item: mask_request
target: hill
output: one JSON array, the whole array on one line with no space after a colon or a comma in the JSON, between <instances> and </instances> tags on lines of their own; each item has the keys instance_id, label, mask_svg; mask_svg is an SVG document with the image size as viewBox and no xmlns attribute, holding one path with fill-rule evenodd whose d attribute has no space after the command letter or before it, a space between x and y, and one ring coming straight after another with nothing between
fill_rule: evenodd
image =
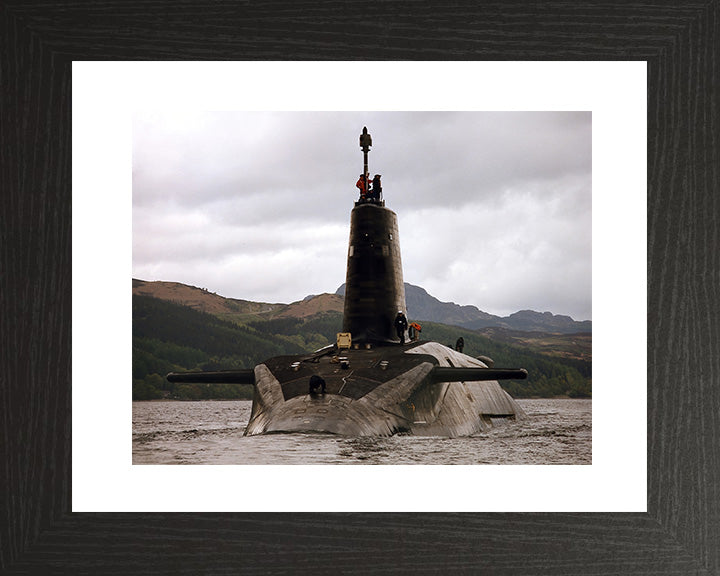
<instances>
[{"instance_id":1,"label":"hill","mask_svg":"<svg viewBox=\"0 0 720 576\"><path fill-rule=\"evenodd\" d=\"M307 319L279 318L240 325L212 314L183 305L153 297L136 294L132 298L133 399L149 399L163 397L188 398L192 399L218 397L229 398L252 397L252 387L183 385L176 386L166 381L164 377L168 372L181 371L217 370L252 367L270 357L289 354L300 354L317 349L333 341L341 323L341 315L334 313L319 314Z\"/></svg>"},{"instance_id":2,"label":"hill","mask_svg":"<svg viewBox=\"0 0 720 576\"><path fill-rule=\"evenodd\" d=\"M592 354L591 322L577 322L566 316L554 315L548 312L521 311L504 318L485 313L474 307L441 302L421 288L405 283L409 317L422 323L433 322L477 331L493 340L557 357L591 362ZM312 319L327 315L337 323L337 331L341 331L344 300L344 284L333 294L311 295L290 304L272 303L261 303L223 297L202 288L171 282L149 282L133 279L133 294L137 296L147 296L184 306L200 312L204 312L237 325L257 327L277 319ZM276 322L267 325L281 330L289 324ZM296 339L302 346L308 343L296 334ZM317 342L319 338L311 336L308 342Z\"/></svg>"},{"instance_id":3,"label":"hill","mask_svg":"<svg viewBox=\"0 0 720 576\"><path fill-rule=\"evenodd\" d=\"M189 306L136 293L133 297L133 399L171 398L190 399L251 397L252 386L221 385L171 384L163 376L171 371L235 369L251 367L272 356L305 353L332 343L342 327L342 314L336 310L325 310L314 312L316 303L338 306L338 299L327 295L315 296L295 305L283 305L261 319L249 320L255 313L250 313L244 323L223 319L226 309L216 315ZM492 357L498 366L527 368L529 379L522 382L508 381L501 384L515 397L571 396L582 397L591 396L591 361L538 352L538 342L522 342L518 335L513 343L460 327L424 322L422 337L452 345L460 335L465 341L465 352L473 356L484 355ZM302 317L280 314L289 311ZM185 293L179 289L174 295Z\"/></svg>"},{"instance_id":4,"label":"hill","mask_svg":"<svg viewBox=\"0 0 720 576\"><path fill-rule=\"evenodd\" d=\"M324 293L324 294L309 296L302 300L288 305L277 314L277 317L290 318L288 317L301 318L306 318L320 313L333 312L342 314L344 307L344 301L343 297L335 294Z\"/></svg>"},{"instance_id":5,"label":"hill","mask_svg":"<svg viewBox=\"0 0 720 576\"><path fill-rule=\"evenodd\" d=\"M290 304L274 303L263 303L223 297L206 289L174 282L156 281L147 281L132 279L132 295L151 297L191 308L197 311L207 313L238 324L243 324L276 318L304 318L325 312L343 312L343 298L334 294L324 294L308 296L302 300Z\"/></svg>"},{"instance_id":6,"label":"hill","mask_svg":"<svg viewBox=\"0 0 720 576\"><path fill-rule=\"evenodd\" d=\"M494 341L501 342L514 346L525 348L547 355L576 360L591 362L592 358L592 334L588 332L568 334L549 333L534 331L524 331L510 330L498 327L488 327L476 331Z\"/></svg>"},{"instance_id":7,"label":"hill","mask_svg":"<svg viewBox=\"0 0 720 576\"><path fill-rule=\"evenodd\" d=\"M147 296L185 306L198 311L223 317L255 317L269 315L285 309L286 304L276 304L260 303L224 297L208 290L175 282L155 281L150 282L132 278L132 295Z\"/></svg>"},{"instance_id":8,"label":"hill","mask_svg":"<svg viewBox=\"0 0 720 576\"><path fill-rule=\"evenodd\" d=\"M156 281L152 282L133 279L133 294L152 297L187 306L196 310L212 314L239 324L281 317L305 318L323 312L343 313L344 284L333 294L312 295L291 304L271 303L262 303L223 297L205 289L173 282ZM523 309L504 318L484 312L471 305L462 306L451 302L442 302L420 287L405 283L406 300L409 317L414 320L436 322L477 330L494 327L512 331L532 331L555 334L592 333L592 321L576 321L568 316Z\"/></svg>"}]
</instances>

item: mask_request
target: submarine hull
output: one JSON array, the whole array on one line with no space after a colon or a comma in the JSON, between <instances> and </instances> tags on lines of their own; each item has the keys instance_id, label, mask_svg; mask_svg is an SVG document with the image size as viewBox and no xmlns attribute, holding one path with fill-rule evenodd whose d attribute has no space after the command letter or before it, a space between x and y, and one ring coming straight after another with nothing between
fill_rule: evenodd
<instances>
[{"instance_id":1,"label":"submarine hull","mask_svg":"<svg viewBox=\"0 0 720 576\"><path fill-rule=\"evenodd\" d=\"M251 416L244 434L251 435L279 432L321 432L352 436L385 436L401 432L425 435L463 436L489 428L493 418L520 418L524 416L520 406L498 385L497 378L526 378L527 371L490 369L481 361L434 342L407 342L407 315L397 215L386 206L378 189L380 175L375 175L372 199L363 194L352 210L347 260L343 329L335 344L308 356L282 356L269 359L250 370L227 371L218 373L168 374L168 380L180 382L223 382L254 383L254 396ZM364 175L368 175L367 154L372 143L365 127L360 142L364 155Z\"/></svg>"},{"instance_id":2,"label":"submarine hull","mask_svg":"<svg viewBox=\"0 0 720 576\"><path fill-rule=\"evenodd\" d=\"M464 382L438 382L432 377L434 369L439 366L487 368L481 361L434 342L421 342L403 346L397 345L364 349L344 350L297 363L297 357L281 357L271 359L255 368L255 395L251 417L245 435L287 432L316 432L352 436L387 436L401 432L421 435L464 436L492 427L492 418L523 418L524 412L496 381ZM310 393L308 384L312 375L320 376L326 383L325 393Z\"/></svg>"}]
</instances>

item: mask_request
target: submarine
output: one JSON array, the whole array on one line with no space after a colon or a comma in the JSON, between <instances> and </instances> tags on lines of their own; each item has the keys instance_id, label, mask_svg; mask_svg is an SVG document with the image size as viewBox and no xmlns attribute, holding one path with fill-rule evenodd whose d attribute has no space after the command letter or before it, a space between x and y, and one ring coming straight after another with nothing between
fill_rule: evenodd
<instances>
[{"instance_id":1,"label":"submarine","mask_svg":"<svg viewBox=\"0 0 720 576\"><path fill-rule=\"evenodd\" d=\"M527 378L526 369L497 369L490 358L465 355L461 349L419 339L407 322L397 215L384 204L380 175L369 178L368 153L373 141L365 126L359 140L363 155L363 171L357 185L361 193L351 212L342 331L333 344L309 354L280 356L268 359L251 369L204 372L169 373L166 378L171 382L252 384L254 388L251 415L245 431L245 436L274 433L330 433L345 436L388 436L399 433L427 436L466 436L492 428L494 419L522 419L525 415L521 407L499 384L498 380Z\"/></svg>"}]
</instances>

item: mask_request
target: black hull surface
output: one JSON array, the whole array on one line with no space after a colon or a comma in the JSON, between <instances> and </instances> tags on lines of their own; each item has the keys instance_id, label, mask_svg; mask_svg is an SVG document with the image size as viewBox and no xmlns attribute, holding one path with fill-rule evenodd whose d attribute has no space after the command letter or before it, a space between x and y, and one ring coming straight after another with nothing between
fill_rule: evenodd
<instances>
[{"instance_id":1,"label":"black hull surface","mask_svg":"<svg viewBox=\"0 0 720 576\"><path fill-rule=\"evenodd\" d=\"M245 434L250 435L278 432L322 432L350 436L386 436L401 432L408 432L419 435L463 436L490 428L492 418L520 418L524 416L521 408L494 380L475 382L437 382L432 376L435 366L487 368L481 361L434 342L421 342L405 345L390 345L337 351L301 358L290 356L273 358L255 367L255 393L252 412ZM309 392L309 382L314 374L325 380L325 392Z\"/></svg>"}]
</instances>

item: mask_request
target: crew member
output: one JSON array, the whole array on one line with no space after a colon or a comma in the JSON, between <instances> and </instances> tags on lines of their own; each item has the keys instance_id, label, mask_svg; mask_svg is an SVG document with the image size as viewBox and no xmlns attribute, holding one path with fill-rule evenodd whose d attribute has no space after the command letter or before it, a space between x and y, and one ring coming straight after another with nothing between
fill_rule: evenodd
<instances>
[{"instance_id":1,"label":"crew member","mask_svg":"<svg viewBox=\"0 0 720 576\"><path fill-rule=\"evenodd\" d=\"M406 318L402 310L399 310L394 322L395 327L396 329L397 335L400 340L401 345L404 345L405 339L405 331L408 327L408 323Z\"/></svg>"},{"instance_id":2,"label":"crew member","mask_svg":"<svg viewBox=\"0 0 720 576\"><path fill-rule=\"evenodd\" d=\"M411 341L413 341L417 340L422 329L420 325L416 322L413 322L409 324L409 337Z\"/></svg>"},{"instance_id":3,"label":"crew member","mask_svg":"<svg viewBox=\"0 0 720 576\"><path fill-rule=\"evenodd\" d=\"M362 201L367 200L367 186L368 180L367 175L361 174L358 181L357 180L356 186L360 191L360 197Z\"/></svg>"},{"instance_id":4,"label":"crew member","mask_svg":"<svg viewBox=\"0 0 720 576\"><path fill-rule=\"evenodd\" d=\"M320 376L314 373L310 378L309 385L309 392L311 395L318 394L326 394L326 383L324 379Z\"/></svg>"},{"instance_id":5,"label":"crew member","mask_svg":"<svg viewBox=\"0 0 720 576\"><path fill-rule=\"evenodd\" d=\"M382 197L381 175L376 174L372 181L372 188L370 196L372 200L376 201L380 201Z\"/></svg>"},{"instance_id":6,"label":"crew member","mask_svg":"<svg viewBox=\"0 0 720 576\"><path fill-rule=\"evenodd\" d=\"M464 339L463 337L459 337L456 342L455 348L458 352L462 353L464 348Z\"/></svg>"}]
</instances>

